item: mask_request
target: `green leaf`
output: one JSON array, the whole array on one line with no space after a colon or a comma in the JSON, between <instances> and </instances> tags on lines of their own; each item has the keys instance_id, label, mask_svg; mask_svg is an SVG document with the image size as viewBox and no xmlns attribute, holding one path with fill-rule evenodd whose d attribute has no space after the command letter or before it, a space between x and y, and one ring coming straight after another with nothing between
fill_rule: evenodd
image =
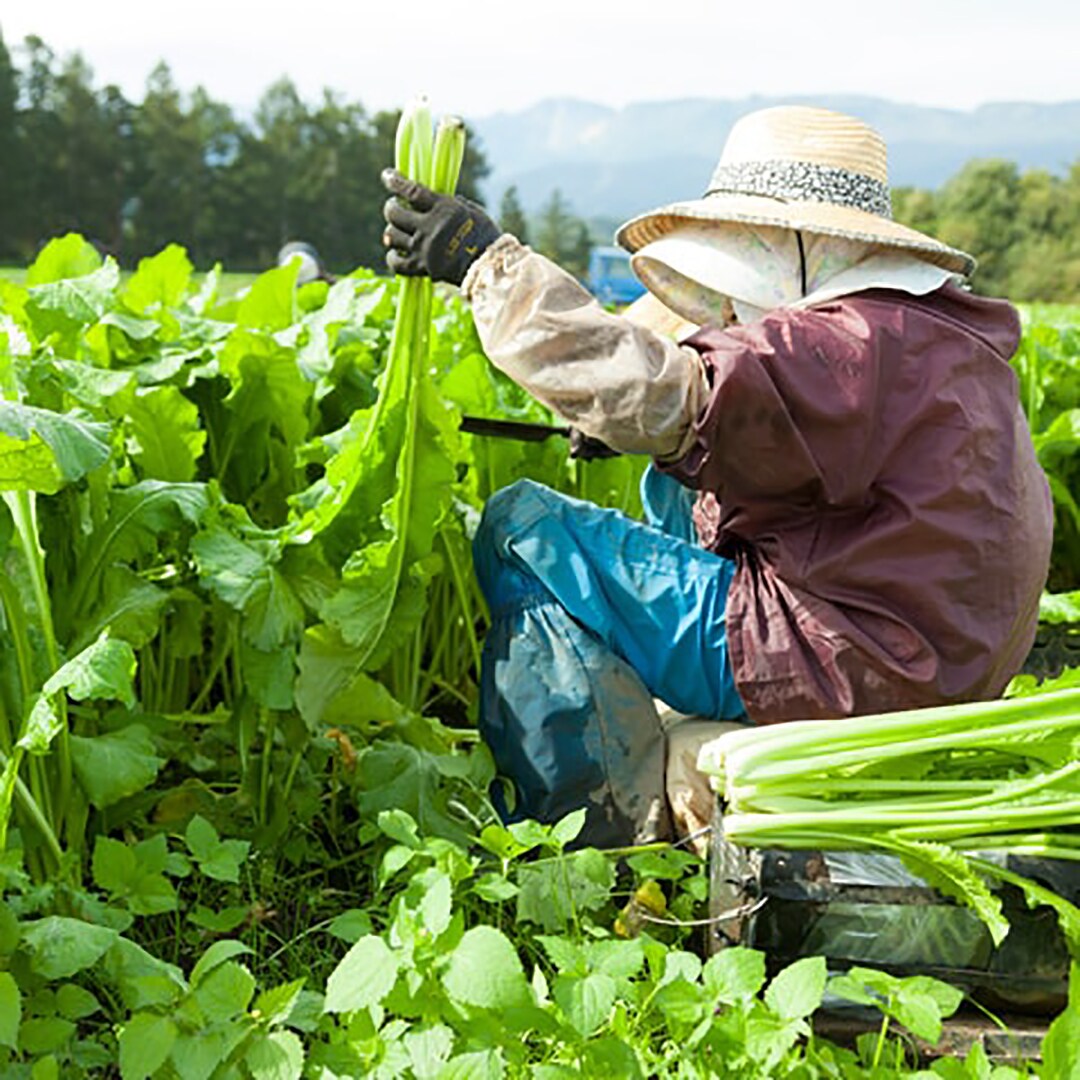
<instances>
[{"instance_id":1,"label":"green leaf","mask_svg":"<svg viewBox=\"0 0 1080 1080\"><path fill-rule=\"evenodd\" d=\"M277 544L266 541L244 541L219 526L196 535L191 545L203 585L245 616L242 626L245 639L260 649L270 651L298 641L304 628L305 613L303 604L286 577L276 565L282 554Z\"/></svg>"},{"instance_id":2,"label":"green leaf","mask_svg":"<svg viewBox=\"0 0 1080 1080\"><path fill-rule=\"evenodd\" d=\"M255 1038L245 1056L245 1062L251 1073L253 1080L299 1080L302 1074L305 1056L302 1044L295 1032L277 1031Z\"/></svg>"},{"instance_id":3,"label":"green leaf","mask_svg":"<svg viewBox=\"0 0 1080 1080\"><path fill-rule=\"evenodd\" d=\"M253 1007L253 1015L257 1015L261 1022L271 1026L283 1023L287 1020L295 1005L303 988L305 979L300 978L265 991L259 994Z\"/></svg>"},{"instance_id":4,"label":"green leaf","mask_svg":"<svg viewBox=\"0 0 1080 1080\"><path fill-rule=\"evenodd\" d=\"M164 834L159 834L132 847L119 841L101 836L96 839L92 863L94 881L102 888L119 898L126 899L133 914L147 915L176 910L177 900L174 888L163 875L167 854Z\"/></svg>"},{"instance_id":5,"label":"green leaf","mask_svg":"<svg viewBox=\"0 0 1080 1080\"><path fill-rule=\"evenodd\" d=\"M336 916L327 929L328 933L337 938L351 944L372 932L372 926L369 914L361 909L354 908L346 911Z\"/></svg>"},{"instance_id":6,"label":"green leaf","mask_svg":"<svg viewBox=\"0 0 1080 1080\"><path fill-rule=\"evenodd\" d=\"M102 266L102 259L95 247L79 234L69 232L63 236L52 239L43 247L27 271L25 281L26 287L31 287L92 274Z\"/></svg>"},{"instance_id":7,"label":"green leaf","mask_svg":"<svg viewBox=\"0 0 1080 1080\"><path fill-rule=\"evenodd\" d=\"M170 1017L141 1012L132 1017L121 1029L118 1040L119 1048L119 1064L122 1080L145 1080L153 1075L167 1061L179 1031Z\"/></svg>"},{"instance_id":8,"label":"green leaf","mask_svg":"<svg viewBox=\"0 0 1080 1080\"><path fill-rule=\"evenodd\" d=\"M723 949L706 960L702 975L702 981L710 994L722 1004L731 1005L746 1001L756 996L765 982L765 954L743 945L735 945L730 948Z\"/></svg>"},{"instance_id":9,"label":"green leaf","mask_svg":"<svg viewBox=\"0 0 1080 1080\"><path fill-rule=\"evenodd\" d=\"M17 1046L19 1029L22 1015L22 1000L20 990L12 975L3 970L0 974L0 1045L9 1047L13 1049Z\"/></svg>"},{"instance_id":10,"label":"green leaf","mask_svg":"<svg viewBox=\"0 0 1080 1080\"><path fill-rule=\"evenodd\" d=\"M437 1080L502 1080L506 1074L501 1050L485 1050L458 1054L443 1066L437 1074Z\"/></svg>"},{"instance_id":11,"label":"green leaf","mask_svg":"<svg viewBox=\"0 0 1080 1080\"><path fill-rule=\"evenodd\" d=\"M120 895L127 890L136 873L136 861L134 851L123 842L104 836L97 836L92 861L92 872L95 883L108 892Z\"/></svg>"},{"instance_id":12,"label":"green leaf","mask_svg":"<svg viewBox=\"0 0 1080 1080\"><path fill-rule=\"evenodd\" d=\"M194 996L205 1016L216 1019L230 1018L245 1011L252 999L255 989L255 980L249 970L232 960L227 960L192 982Z\"/></svg>"},{"instance_id":13,"label":"green leaf","mask_svg":"<svg viewBox=\"0 0 1080 1080\"><path fill-rule=\"evenodd\" d=\"M20 1028L18 1041L19 1049L34 1056L50 1054L64 1047L75 1034L76 1028L73 1023L55 1016L48 1017L34 1017L24 1020Z\"/></svg>"},{"instance_id":14,"label":"green leaf","mask_svg":"<svg viewBox=\"0 0 1080 1080\"><path fill-rule=\"evenodd\" d=\"M152 308L157 307L168 309L178 305L187 293L194 268L184 248L176 244L170 244L154 256L141 259L135 271L129 279L123 293L123 301L130 310L141 314Z\"/></svg>"},{"instance_id":15,"label":"green leaf","mask_svg":"<svg viewBox=\"0 0 1080 1080\"><path fill-rule=\"evenodd\" d=\"M187 985L179 969L158 959L133 942L118 936L103 958L102 975L109 983L117 988L124 1005L131 1011L173 1005L187 990Z\"/></svg>"},{"instance_id":16,"label":"green leaf","mask_svg":"<svg viewBox=\"0 0 1080 1080\"><path fill-rule=\"evenodd\" d=\"M583 977L560 975L553 981L552 996L568 1020L581 1036L588 1038L594 1035L610 1018L616 997L616 983L610 976L600 973L594 973Z\"/></svg>"},{"instance_id":17,"label":"green leaf","mask_svg":"<svg viewBox=\"0 0 1080 1080\"><path fill-rule=\"evenodd\" d=\"M1041 1051L1043 1071L1040 1075L1046 1080L1075 1080L1077 1064L1080 1060L1080 965L1074 960L1070 966L1068 1000L1067 1007L1053 1020L1042 1042Z\"/></svg>"},{"instance_id":18,"label":"green leaf","mask_svg":"<svg viewBox=\"0 0 1080 1080\"><path fill-rule=\"evenodd\" d=\"M51 695L65 689L74 700L118 700L130 709L135 706L134 679L137 664L133 649L127 642L111 638L104 630L97 640L59 668L44 684L44 692Z\"/></svg>"},{"instance_id":19,"label":"green leaf","mask_svg":"<svg viewBox=\"0 0 1080 1080\"><path fill-rule=\"evenodd\" d=\"M237 326L272 331L281 330L291 325L295 318L294 293L297 267L290 265L269 270L259 275L241 301L236 314Z\"/></svg>"},{"instance_id":20,"label":"green leaf","mask_svg":"<svg viewBox=\"0 0 1080 1080\"><path fill-rule=\"evenodd\" d=\"M17 744L28 752L39 756L47 753L53 740L64 728L49 698L44 695L36 695Z\"/></svg>"},{"instance_id":21,"label":"green leaf","mask_svg":"<svg viewBox=\"0 0 1080 1080\"><path fill-rule=\"evenodd\" d=\"M251 948L242 942L235 940L226 940L217 942L210 946L195 964L191 973L191 986L197 986L202 979L223 963L237 956L252 953Z\"/></svg>"},{"instance_id":22,"label":"green leaf","mask_svg":"<svg viewBox=\"0 0 1080 1080\"><path fill-rule=\"evenodd\" d=\"M106 461L110 454L109 425L84 420L78 413L59 413L0 399L0 490L27 490L50 494L57 492L66 484L79 479Z\"/></svg>"},{"instance_id":23,"label":"green leaf","mask_svg":"<svg viewBox=\"0 0 1080 1080\"><path fill-rule=\"evenodd\" d=\"M765 1004L782 1020L798 1020L808 1017L821 1006L827 978L826 959L820 955L797 960L777 974L766 989L764 997Z\"/></svg>"},{"instance_id":24,"label":"green leaf","mask_svg":"<svg viewBox=\"0 0 1080 1080\"><path fill-rule=\"evenodd\" d=\"M234 883L239 881L240 869L250 850L250 842L237 840L221 840L210 822L197 813L190 822L185 832L185 840L202 873L216 880Z\"/></svg>"},{"instance_id":25,"label":"green leaf","mask_svg":"<svg viewBox=\"0 0 1080 1080\"><path fill-rule=\"evenodd\" d=\"M452 1052L454 1040L454 1032L445 1025L440 1024L409 1032L404 1038L404 1042L414 1074L418 1080L434 1080Z\"/></svg>"},{"instance_id":26,"label":"green leaf","mask_svg":"<svg viewBox=\"0 0 1080 1080\"><path fill-rule=\"evenodd\" d=\"M531 993L518 955L512 944L501 931L489 926L477 926L467 931L451 955L449 964L442 978L443 985L450 997L458 1003L498 1010L530 1005Z\"/></svg>"},{"instance_id":27,"label":"green leaf","mask_svg":"<svg viewBox=\"0 0 1080 1080\"><path fill-rule=\"evenodd\" d=\"M165 761L154 754L154 743L147 728L140 724L132 724L119 730L92 737L71 735L73 767L80 784L92 804L99 809L112 805L121 799L145 789L153 782Z\"/></svg>"},{"instance_id":28,"label":"green leaf","mask_svg":"<svg viewBox=\"0 0 1080 1080\"><path fill-rule=\"evenodd\" d=\"M86 989L73 983L66 983L57 989L56 998L57 1011L65 1018L75 1021L88 1017L100 1011L101 1006L96 997Z\"/></svg>"},{"instance_id":29,"label":"green leaf","mask_svg":"<svg viewBox=\"0 0 1080 1080\"><path fill-rule=\"evenodd\" d=\"M329 1013L352 1012L378 1004L391 992L397 979L400 960L379 936L369 935L356 942L345 955L329 977L327 984L324 1011Z\"/></svg>"},{"instance_id":30,"label":"green leaf","mask_svg":"<svg viewBox=\"0 0 1080 1080\"><path fill-rule=\"evenodd\" d=\"M995 945L1000 945L1009 931L1009 923L1003 914L1001 898L990 891L984 880L973 868L973 864L961 853L945 844L925 841L912 842L900 840L891 834L887 840L888 845L899 854L906 866L939 891L971 908L987 927Z\"/></svg>"},{"instance_id":31,"label":"green leaf","mask_svg":"<svg viewBox=\"0 0 1080 1080\"><path fill-rule=\"evenodd\" d=\"M99 960L119 937L116 931L64 916L49 916L34 922L23 924L21 945L31 952L31 970L48 979L60 979L67 978L91 966Z\"/></svg>"},{"instance_id":32,"label":"green leaf","mask_svg":"<svg viewBox=\"0 0 1080 1080\"><path fill-rule=\"evenodd\" d=\"M170 482L189 482L195 477L198 461L206 444L207 434L201 427L198 407L173 386L162 386L139 390L127 411L130 455L144 477Z\"/></svg>"}]
</instances>

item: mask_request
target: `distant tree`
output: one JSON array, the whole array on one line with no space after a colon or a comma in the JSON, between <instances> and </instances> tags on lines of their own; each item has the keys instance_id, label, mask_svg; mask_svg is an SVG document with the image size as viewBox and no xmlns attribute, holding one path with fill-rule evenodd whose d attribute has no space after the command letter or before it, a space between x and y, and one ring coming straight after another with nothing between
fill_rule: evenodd
<instances>
[{"instance_id":1,"label":"distant tree","mask_svg":"<svg viewBox=\"0 0 1080 1080\"><path fill-rule=\"evenodd\" d=\"M907 226L932 235L937 232L937 200L933 192L911 187L901 187L892 190L892 205L894 219Z\"/></svg>"},{"instance_id":2,"label":"distant tree","mask_svg":"<svg viewBox=\"0 0 1080 1080\"><path fill-rule=\"evenodd\" d=\"M1002 296L1008 292L1010 272L1015 264L1017 249L1023 238L1019 215L1021 198L1020 174L1016 164L1007 160L987 159L971 161L946 183L940 194L937 234L944 242L976 255L979 263L972 280L981 292Z\"/></svg>"},{"instance_id":3,"label":"distant tree","mask_svg":"<svg viewBox=\"0 0 1080 1080\"><path fill-rule=\"evenodd\" d=\"M511 185L504 193L501 200L498 218L500 228L504 231L512 234L523 243L529 243L527 222L524 211L519 199L516 185Z\"/></svg>"},{"instance_id":4,"label":"distant tree","mask_svg":"<svg viewBox=\"0 0 1080 1080\"><path fill-rule=\"evenodd\" d=\"M584 222L572 213L569 204L559 189L555 189L548 201L542 208L537 218L534 245L537 250L559 264L570 273L582 275L587 266L591 242L588 229Z\"/></svg>"},{"instance_id":5,"label":"distant tree","mask_svg":"<svg viewBox=\"0 0 1080 1080\"><path fill-rule=\"evenodd\" d=\"M1 32L0 34L0 245L0 259L10 260L20 255L17 243L18 221L21 211L20 189L23 181L17 122L18 84L16 71Z\"/></svg>"}]
</instances>

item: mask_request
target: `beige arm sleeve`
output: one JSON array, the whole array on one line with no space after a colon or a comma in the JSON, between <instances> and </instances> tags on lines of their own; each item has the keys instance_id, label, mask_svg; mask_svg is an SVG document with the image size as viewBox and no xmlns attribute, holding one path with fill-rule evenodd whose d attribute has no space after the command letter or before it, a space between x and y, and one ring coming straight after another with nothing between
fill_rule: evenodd
<instances>
[{"instance_id":1,"label":"beige arm sleeve","mask_svg":"<svg viewBox=\"0 0 1080 1080\"><path fill-rule=\"evenodd\" d=\"M478 333L490 361L573 427L619 451L672 459L682 456L694 437L690 426L705 403L708 390L701 358L693 349L606 311L572 276L507 234L495 243L469 270L462 291L471 304Z\"/></svg>"}]
</instances>

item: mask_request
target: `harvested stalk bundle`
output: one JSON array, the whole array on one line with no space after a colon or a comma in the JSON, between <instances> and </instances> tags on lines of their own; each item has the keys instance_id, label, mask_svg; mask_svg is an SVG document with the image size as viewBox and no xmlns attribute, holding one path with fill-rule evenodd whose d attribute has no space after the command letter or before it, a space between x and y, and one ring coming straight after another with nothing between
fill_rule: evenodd
<instances>
[{"instance_id":1,"label":"harvested stalk bundle","mask_svg":"<svg viewBox=\"0 0 1080 1080\"><path fill-rule=\"evenodd\" d=\"M895 854L942 891L969 904L983 917L998 942L1008 930L999 905L980 875L994 876L1023 888L1031 902L1054 904L1073 947L1080 941L1080 910L989 861L1010 854L1080 860L1080 690L1072 689L1020 698L827 721L798 722L731 732L705 746L698 765L711 776L725 804L724 838L745 846L801 849L882 851Z\"/></svg>"}]
</instances>

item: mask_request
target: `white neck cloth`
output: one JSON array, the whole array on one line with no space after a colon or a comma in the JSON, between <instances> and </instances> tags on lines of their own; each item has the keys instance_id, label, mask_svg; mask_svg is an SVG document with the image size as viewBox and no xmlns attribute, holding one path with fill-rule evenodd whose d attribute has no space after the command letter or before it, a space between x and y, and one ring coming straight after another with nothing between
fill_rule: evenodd
<instances>
[{"instance_id":1,"label":"white neck cloth","mask_svg":"<svg viewBox=\"0 0 1080 1080\"><path fill-rule=\"evenodd\" d=\"M633 269L645 285L667 307L696 324L724 325L726 300L730 300L739 323L751 322L778 307L801 307L872 288L897 289L917 296L926 294L958 276L902 250L870 244L866 242L775 227L719 222L697 223L675 231L641 248L631 259ZM803 260L799 250L799 235L803 242Z\"/></svg>"}]
</instances>

